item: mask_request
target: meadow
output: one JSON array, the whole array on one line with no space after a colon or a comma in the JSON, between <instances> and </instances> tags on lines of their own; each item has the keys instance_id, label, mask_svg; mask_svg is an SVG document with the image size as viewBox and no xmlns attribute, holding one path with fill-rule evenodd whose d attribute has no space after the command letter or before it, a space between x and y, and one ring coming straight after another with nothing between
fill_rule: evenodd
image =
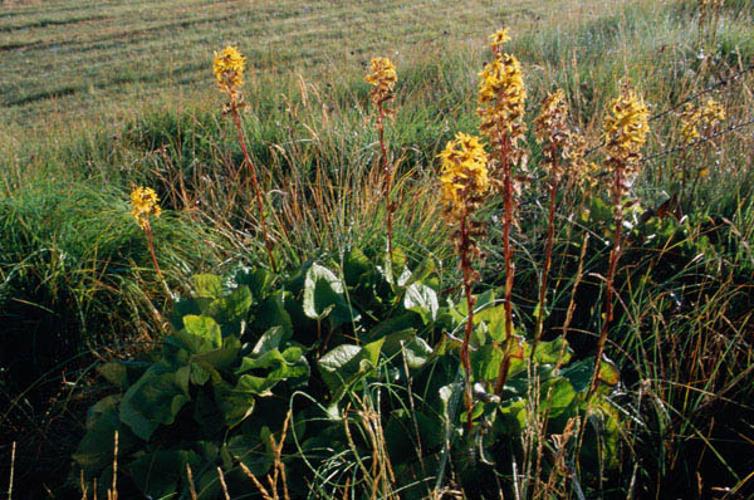
<instances>
[{"instance_id":1,"label":"meadow","mask_svg":"<svg viewBox=\"0 0 754 500\"><path fill-rule=\"evenodd\" d=\"M103 1L6 1L0 10L0 488L11 498L748 498L754 495L754 342L752 318L754 265L754 6L743 0L325 2L167 0Z\"/></svg>"}]
</instances>

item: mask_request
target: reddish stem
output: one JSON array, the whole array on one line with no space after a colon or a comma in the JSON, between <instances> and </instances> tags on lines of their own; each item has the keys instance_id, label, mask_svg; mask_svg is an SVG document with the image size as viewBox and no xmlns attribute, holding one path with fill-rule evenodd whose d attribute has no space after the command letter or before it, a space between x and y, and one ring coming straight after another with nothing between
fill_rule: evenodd
<instances>
[{"instance_id":1,"label":"reddish stem","mask_svg":"<svg viewBox=\"0 0 754 500\"><path fill-rule=\"evenodd\" d=\"M389 255L392 262L393 250L393 212L394 208L391 199L393 176L393 170L392 165L387 158L387 150L384 138L384 121L385 115L384 102L380 101L378 104L379 113L377 119L377 127L381 152L381 156L380 163L385 177L384 182L384 197L386 204L387 246Z\"/></svg>"},{"instance_id":2,"label":"reddish stem","mask_svg":"<svg viewBox=\"0 0 754 500\"><path fill-rule=\"evenodd\" d=\"M154 268L156 272L160 279L164 280L161 270L158 263L154 246L153 233L150 225L148 221L144 227L144 231L146 238L148 247Z\"/></svg>"},{"instance_id":3,"label":"reddish stem","mask_svg":"<svg viewBox=\"0 0 754 500\"><path fill-rule=\"evenodd\" d=\"M471 267L469 256L470 237L467 218L467 214L464 212L460 225L461 241L460 250L461 266L463 274L463 280L467 309L467 319L461 353L461 359L465 374L465 403L467 411L467 430L471 431L472 425L473 400L472 389L472 374L469 350L469 345L473 328L474 308L475 300L472 294L472 289L473 271Z\"/></svg>"},{"instance_id":4,"label":"reddish stem","mask_svg":"<svg viewBox=\"0 0 754 500\"><path fill-rule=\"evenodd\" d=\"M613 202L615 212L614 217L615 230L613 247L610 251L608 272L606 278L605 318L602 325L597 347L594 370L587 399L593 394L596 389L599 379L600 364L608 335L608 330L614 314L613 296L614 292L614 280L622 248L622 233L623 211L622 199L623 191L623 163L616 160L614 180L612 188Z\"/></svg>"},{"instance_id":5,"label":"reddish stem","mask_svg":"<svg viewBox=\"0 0 754 500\"><path fill-rule=\"evenodd\" d=\"M510 138L501 134L500 158L503 176L503 193L504 203L503 226L503 250L505 265L505 280L504 299L505 321L505 338L504 357L500 366L495 386L495 393L500 395L505 384L510 363L510 343L513 331L512 292L513 288L515 268L513 262L513 250L510 243L510 235L513 222L513 210L514 202L512 165L509 158L511 145Z\"/></svg>"},{"instance_id":6,"label":"reddish stem","mask_svg":"<svg viewBox=\"0 0 754 500\"><path fill-rule=\"evenodd\" d=\"M552 263L552 255L554 244L555 217L557 201L557 192L559 183L555 177L550 178L549 195L548 223L546 240L545 257L540 284L539 297L539 311L531 353L532 359L534 355L537 345L543 335L544 315L546 304L546 295L548 278ZM559 169L557 156L553 155L553 170Z\"/></svg>"},{"instance_id":7,"label":"reddish stem","mask_svg":"<svg viewBox=\"0 0 754 500\"><path fill-rule=\"evenodd\" d=\"M264 204L262 194L259 185L255 166L251 159L247 149L242 127L238 105L235 96L231 93L230 109L245 162L248 166L251 176L252 187L255 193L256 202L265 245L272 269L275 273L277 270L276 262L272 253L273 246L268 233L264 211Z\"/></svg>"}]
</instances>

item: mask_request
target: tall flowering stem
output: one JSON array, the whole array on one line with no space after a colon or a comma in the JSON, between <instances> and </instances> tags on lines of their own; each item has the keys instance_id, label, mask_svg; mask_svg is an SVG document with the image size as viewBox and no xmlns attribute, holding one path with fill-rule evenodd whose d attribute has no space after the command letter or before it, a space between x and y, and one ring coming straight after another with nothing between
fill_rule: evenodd
<instances>
[{"instance_id":1,"label":"tall flowering stem","mask_svg":"<svg viewBox=\"0 0 754 500\"><path fill-rule=\"evenodd\" d=\"M610 325L613 319L614 311L613 297L614 293L614 281L618 264L622 251L622 242L623 211L625 198L629 192L630 183L639 171L642 149L649 131L648 118L648 109L642 99L628 85L624 85L620 94L612 103L604 127L605 142L608 155L607 164L612 176L610 192L614 215L614 238L609 260L606 282L605 313L599 337L595 359L595 365L588 396L592 395L598 385L601 363Z\"/></svg>"},{"instance_id":2,"label":"tall flowering stem","mask_svg":"<svg viewBox=\"0 0 754 500\"><path fill-rule=\"evenodd\" d=\"M581 161L581 143L568 125L568 107L563 90L559 89L549 94L544 100L540 113L535 120L535 135L538 142L543 145L544 165L547 171L548 203L548 219L545 250L545 258L541 275L538 302L539 313L537 319L531 353L533 357L537 345L543 334L548 278L552 263L558 190L562 180L565 168L569 164L573 165Z\"/></svg>"},{"instance_id":3,"label":"tall flowering stem","mask_svg":"<svg viewBox=\"0 0 754 500\"><path fill-rule=\"evenodd\" d=\"M376 126L378 133L381 154L380 159L380 165L384 175L383 188L383 195L386 205L387 246L389 255L392 259L393 249L393 215L395 206L391 199L392 188L394 172L392 163L388 161L388 155L384 135L384 122L386 118L392 115L393 111L386 106L394 97L394 88L397 81L397 72L392 62L387 57L376 57L371 60L369 73L365 77L365 81L373 87L370 92L370 99L378 111Z\"/></svg>"},{"instance_id":4,"label":"tall flowering stem","mask_svg":"<svg viewBox=\"0 0 754 500\"><path fill-rule=\"evenodd\" d=\"M241 89L243 85L246 59L235 47L229 46L215 54L213 62L213 71L219 90L227 95L228 99L223 111L231 115L244 158L244 162L248 167L251 177L252 188L254 192L260 224L265 246L272 269L276 271L277 267L273 252L273 245L267 228L263 197L258 180L256 168L250 157L247 147L243 131L240 113L246 106Z\"/></svg>"},{"instance_id":5,"label":"tall flowering stem","mask_svg":"<svg viewBox=\"0 0 754 500\"><path fill-rule=\"evenodd\" d=\"M494 60L487 64L481 73L478 96L478 113L481 119L480 130L489 140L498 153L498 158L492 162L490 175L492 184L498 191L503 199L504 208L502 233L505 268L504 306L505 312L505 350L495 385L495 393L502 392L510 365L513 346L513 323L512 294L515 272L510 234L515 221L515 214L517 207L517 184L514 175L514 166L523 166L526 161L525 151L521 144L526 130L524 119L526 95L520 62L515 56L502 52L502 45L511 40L506 29L501 29L490 37L490 46L494 55Z\"/></svg>"},{"instance_id":6,"label":"tall flowering stem","mask_svg":"<svg viewBox=\"0 0 754 500\"><path fill-rule=\"evenodd\" d=\"M453 235L456 251L459 255L467 310L467 315L464 336L460 356L465 375L465 403L467 411L467 429L471 430L473 405L472 384L472 372L469 349L469 345L473 328L475 299L472 294L473 283L478 279L478 273L473 267L473 261L480 259L480 252L475 243L475 238L483 232L482 226L473 220L473 216L489 190L489 180L487 170L488 158L483 146L477 137L459 133L454 140L448 142L440 157L442 161L441 182L441 195L444 208L444 216L448 224L456 229Z\"/></svg>"},{"instance_id":7,"label":"tall flowering stem","mask_svg":"<svg viewBox=\"0 0 754 500\"><path fill-rule=\"evenodd\" d=\"M164 280L156 255L154 242L154 238L150 220L152 217L157 218L161 215L161 208L159 205L159 199L154 189L147 187L137 187L132 190L130 197L131 207L131 214L144 233L147 241L147 244L155 271L160 278Z\"/></svg>"}]
</instances>

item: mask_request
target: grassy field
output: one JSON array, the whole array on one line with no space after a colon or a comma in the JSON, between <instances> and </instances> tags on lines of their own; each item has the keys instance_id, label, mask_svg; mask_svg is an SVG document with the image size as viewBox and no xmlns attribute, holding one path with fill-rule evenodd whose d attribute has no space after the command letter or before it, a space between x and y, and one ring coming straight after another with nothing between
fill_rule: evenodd
<instances>
[{"instance_id":1,"label":"grassy field","mask_svg":"<svg viewBox=\"0 0 754 500\"><path fill-rule=\"evenodd\" d=\"M505 5L490 1L474 1L456 5L445 2L386 2L358 4L329 2L285 2L254 1L74 2L57 1L5 7L0 22L0 50L3 54L4 72L1 87L4 121L26 121L42 114L61 113L66 118L89 119L92 113L122 109L160 95L177 94L207 89L213 50L229 42L243 46L251 64L257 69L278 74L300 74L307 78L328 73L337 75L336 68L363 67L373 53L389 52L400 61L402 51L412 53L441 42L465 43L503 23L533 26L555 13L546 3L519 0ZM574 2L558 5L576 19L593 14L594 8L604 9L606 2Z\"/></svg>"},{"instance_id":2,"label":"grassy field","mask_svg":"<svg viewBox=\"0 0 754 500\"><path fill-rule=\"evenodd\" d=\"M221 498L225 487L233 498L264 498L265 487L282 493L286 467L291 496L399 498L747 498L754 493L754 316L754 173L754 8L748 1L730 0L703 15L697 1L375 1L358 2L228 1L53 1L7 1L0 8L0 489L13 485L12 498L91 497L96 477L101 498L112 483L115 453L120 498ZM522 184L512 239L515 285L505 297L504 202L498 194L486 196L476 214L484 229L476 238L485 259L475 260L477 309L471 342L476 405L471 430L465 421L462 329L468 316L454 239L439 198L438 155L458 131L479 135L478 73L492 58L486 37L504 24L513 37L504 49L520 58L527 93L524 148L529 165L515 165ZM647 101L650 127L636 179L626 186L621 257L614 274L609 271L618 211L609 194L614 167L604 148L603 126L612 101L627 82ZM542 98L557 87L564 90L574 134L586 140L587 177L567 169L550 218L547 152L533 137ZM249 60L240 128L257 171L276 269L269 264L248 164L212 73L212 55L231 43ZM396 62L395 115L384 123L387 156L383 159L365 75L371 56L386 55ZM710 98L722 105L726 119L697 141L685 141L680 126L684 105L701 106ZM155 188L164 213L151 221L157 272L147 237L130 215L129 194L136 185ZM387 259L382 160L395 167L393 190L396 256ZM521 362L501 323L511 302ZM606 283L614 280L616 318L605 320ZM509 383L493 391L505 357L514 356ZM613 363L594 364L601 331L607 333L605 354ZM547 256L553 257L543 296L539 289Z\"/></svg>"}]
</instances>

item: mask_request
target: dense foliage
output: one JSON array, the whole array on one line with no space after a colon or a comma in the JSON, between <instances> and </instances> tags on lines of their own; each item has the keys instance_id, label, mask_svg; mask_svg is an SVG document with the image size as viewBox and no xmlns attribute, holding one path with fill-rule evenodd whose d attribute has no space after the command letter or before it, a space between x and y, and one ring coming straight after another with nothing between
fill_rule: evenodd
<instances>
[{"instance_id":1,"label":"dense foliage","mask_svg":"<svg viewBox=\"0 0 754 500\"><path fill-rule=\"evenodd\" d=\"M250 482L238 466L241 461L258 477L269 473L275 458L268 436L279 433L288 410L295 411L284 460L294 496L305 496L308 491L338 491L349 477L363 495L401 491L401 496L423 498L434 485L411 479L430 470L437 471L449 451L458 462L462 483L494 492L492 459L511 452L521 454L514 440L526 427L530 410L549 414L551 433L561 434L571 418L588 416L603 441L599 449L583 449L595 465L598 456L610 468L617 464L619 415L607 398L619 380L613 364L605 362L601 376L604 388L586 401L593 363L588 359L572 362L572 352L561 337L538 345L533 357L540 372L533 379L527 372L525 359L532 355L528 343L519 337L519 353L510 368L510 379L502 398L485 392L497 375L502 357L503 333L501 307L491 289L479 297L473 346L477 402L474 418L483 430L471 437L463 433L465 414L460 410L461 373L454 334L464 325L465 307L439 298L433 286L438 280L429 263L412 272L402 264L375 263L355 248L336 270L311 262L283 281L262 270L241 269L232 276L198 275L193 278L194 296L176 301L171 334L166 337L162 349L141 360L111 362L99 367L99 372L119 390L96 403L89 411L87 433L73 458L89 477L96 475L103 495L112 481L114 434L119 433L120 494L133 490L157 498L179 490L188 495L187 463L193 471L199 498L217 498L221 493L216 467L223 467L229 491L249 489ZM365 462L369 471L381 465L373 462L376 451L383 451L393 475L387 491L377 478L352 465ZM478 460L457 452L478 446L487 466L477 469ZM534 390L544 395L536 410L529 398ZM363 429L373 424L380 430L377 439Z\"/></svg>"}]
</instances>

